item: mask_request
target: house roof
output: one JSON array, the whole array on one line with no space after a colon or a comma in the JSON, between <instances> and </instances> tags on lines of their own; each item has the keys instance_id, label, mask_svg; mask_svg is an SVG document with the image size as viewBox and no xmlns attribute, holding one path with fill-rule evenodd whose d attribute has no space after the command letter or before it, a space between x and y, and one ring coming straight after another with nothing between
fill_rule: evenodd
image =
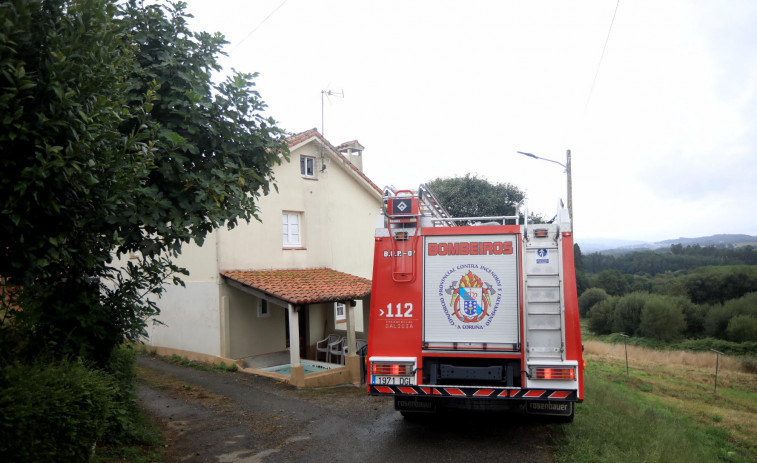
<instances>
[{"instance_id":1,"label":"house roof","mask_svg":"<svg viewBox=\"0 0 757 463\"><path fill-rule=\"evenodd\" d=\"M249 271L233 270L221 271L221 276L289 303L295 304L324 303L360 299L370 294L371 290L371 281L367 279L341 272L328 268L318 268L314 269L293 269Z\"/></svg>"},{"instance_id":2,"label":"house roof","mask_svg":"<svg viewBox=\"0 0 757 463\"><path fill-rule=\"evenodd\" d=\"M292 149L309 141L312 139L316 139L326 146L332 153L336 157L343 163L343 165L361 178L374 190L381 196L384 191L374 183L359 169L353 164L335 147L319 133L317 129L315 128L293 135L287 138L288 147ZM347 144L357 143L357 139L351 142L347 142Z\"/></svg>"}]
</instances>

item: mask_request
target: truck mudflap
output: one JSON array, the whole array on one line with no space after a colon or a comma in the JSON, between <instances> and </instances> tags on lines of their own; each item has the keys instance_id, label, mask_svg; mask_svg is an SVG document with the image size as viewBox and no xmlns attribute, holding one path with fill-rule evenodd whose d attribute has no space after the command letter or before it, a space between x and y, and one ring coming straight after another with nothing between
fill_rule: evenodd
<instances>
[{"instance_id":1,"label":"truck mudflap","mask_svg":"<svg viewBox=\"0 0 757 463\"><path fill-rule=\"evenodd\" d=\"M445 397L460 398L535 401L560 402L575 402L579 401L576 390L519 389L493 388L469 387L409 386L370 385L369 390L370 395L389 395L405 397L435 397L440 398Z\"/></svg>"}]
</instances>

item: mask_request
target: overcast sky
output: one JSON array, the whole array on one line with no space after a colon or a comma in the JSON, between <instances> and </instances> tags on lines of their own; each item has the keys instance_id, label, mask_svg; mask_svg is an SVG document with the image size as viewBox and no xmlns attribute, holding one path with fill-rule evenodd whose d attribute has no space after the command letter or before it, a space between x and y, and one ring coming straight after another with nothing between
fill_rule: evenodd
<instances>
[{"instance_id":1,"label":"overcast sky","mask_svg":"<svg viewBox=\"0 0 757 463\"><path fill-rule=\"evenodd\" d=\"M321 127L322 90L343 91L344 96L324 99L324 136L335 145L357 138L364 147L364 171L377 185L411 189L436 178L475 174L495 183L511 183L528 193L529 209L551 219L559 198L566 200L566 176L561 166L515 154L524 151L565 163L568 148L572 154L575 238L602 237L651 241L725 233L757 233L757 1L726 1L625 0L615 1L534 1L188 0L193 30L221 31L227 39L229 56L220 61L225 68L260 73L256 86L280 126L293 133Z\"/></svg>"}]
</instances>

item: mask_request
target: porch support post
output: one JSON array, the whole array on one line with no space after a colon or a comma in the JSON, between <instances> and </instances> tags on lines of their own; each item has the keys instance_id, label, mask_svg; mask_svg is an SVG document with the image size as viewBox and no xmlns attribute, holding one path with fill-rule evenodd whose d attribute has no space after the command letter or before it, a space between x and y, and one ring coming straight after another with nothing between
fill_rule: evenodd
<instances>
[{"instance_id":1,"label":"porch support post","mask_svg":"<svg viewBox=\"0 0 757 463\"><path fill-rule=\"evenodd\" d=\"M345 365L349 372L349 380L355 385L360 386L360 357L356 355L355 317L354 308L357 303L353 300L346 304L347 338L348 348L345 360Z\"/></svg>"},{"instance_id":2,"label":"porch support post","mask_svg":"<svg viewBox=\"0 0 757 463\"><path fill-rule=\"evenodd\" d=\"M346 304L347 340L348 346L347 355L356 355L356 347L355 324L355 316L354 309L355 301L350 301Z\"/></svg>"},{"instance_id":3,"label":"porch support post","mask_svg":"<svg viewBox=\"0 0 757 463\"><path fill-rule=\"evenodd\" d=\"M290 380L291 384L297 387L302 387L305 385L304 376L304 368L300 362L299 331L299 317L298 308L289 302L288 307L289 323L290 345Z\"/></svg>"}]
</instances>

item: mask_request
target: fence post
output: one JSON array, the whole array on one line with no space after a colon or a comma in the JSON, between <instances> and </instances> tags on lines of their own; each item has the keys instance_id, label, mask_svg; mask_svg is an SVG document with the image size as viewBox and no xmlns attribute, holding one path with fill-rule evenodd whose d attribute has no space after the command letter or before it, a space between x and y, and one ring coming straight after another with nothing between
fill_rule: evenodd
<instances>
[{"instance_id":1,"label":"fence post","mask_svg":"<svg viewBox=\"0 0 757 463\"><path fill-rule=\"evenodd\" d=\"M625 358L626 364L627 376L629 376L628 356L627 351L627 344L626 339L630 337L626 334L620 333L620 337L621 335L624 339Z\"/></svg>"},{"instance_id":2,"label":"fence post","mask_svg":"<svg viewBox=\"0 0 757 463\"><path fill-rule=\"evenodd\" d=\"M721 352L714 349L709 349L712 351L716 353L716 372L715 379L714 390L713 394L715 395L717 392L717 382L718 378L719 362L719 355L725 355L725 354Z\"/></svg>"}]
</instances>

